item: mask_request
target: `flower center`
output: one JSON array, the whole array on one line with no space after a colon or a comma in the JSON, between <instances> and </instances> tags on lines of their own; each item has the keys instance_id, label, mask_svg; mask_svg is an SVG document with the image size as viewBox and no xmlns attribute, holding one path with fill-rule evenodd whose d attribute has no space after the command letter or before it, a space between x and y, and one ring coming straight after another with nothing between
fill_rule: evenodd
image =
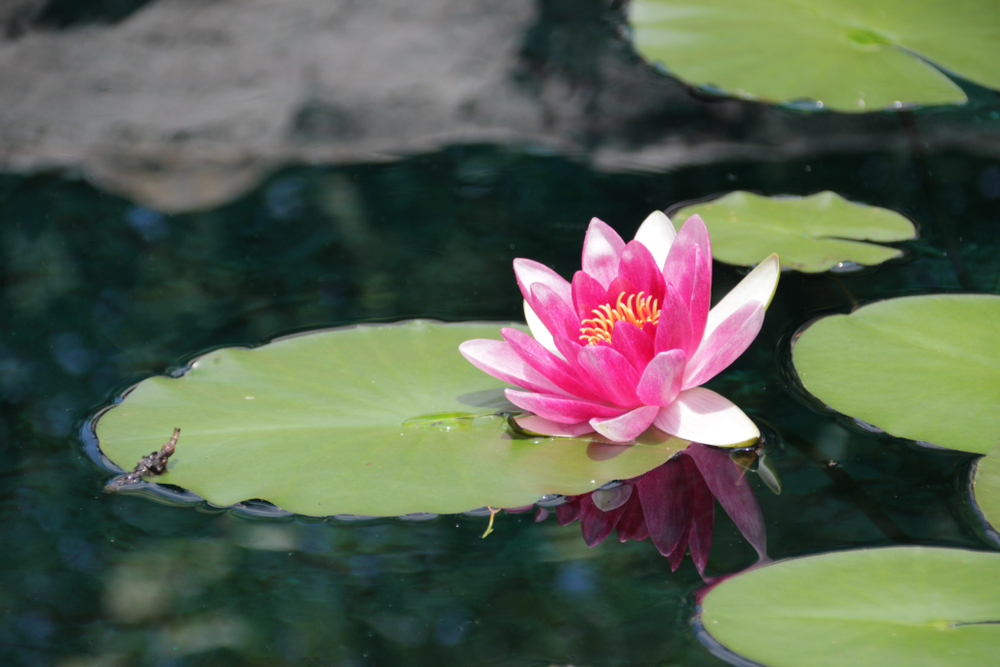
<instances>
[{"instance_id":1,"label":"flower center","mask_svg":"<svg viewBox=\"0 0 1000 667\"><path fill-rule=\"evenodd\" d=\"M660 310L657 300L641 292L629 296L625 299L625 291L618 295L616 304L613 309L608 303L591 310L595 317L582 320L579 339L589 345L605 342L610 343L612 332L616 323L620 321L628 322L642 329L646 323L658 324Z\"/></svg>"}]
</instances>

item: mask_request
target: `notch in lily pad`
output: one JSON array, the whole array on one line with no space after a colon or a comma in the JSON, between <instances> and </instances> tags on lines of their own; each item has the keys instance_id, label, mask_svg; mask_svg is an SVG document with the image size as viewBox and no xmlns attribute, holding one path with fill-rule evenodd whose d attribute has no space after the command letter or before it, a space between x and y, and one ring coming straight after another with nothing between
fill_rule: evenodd
<instances>
[{"instance_id":1,"label":"notch in lily pad","mask_svg":"<svg viewBox=\"0 0 1000 667\"><path fill-rule=\"evenodd\" d=\"M500 324L446 324L419 320L391 325L366 325L283 338L255 349L220 349L196 359L181 377L151 377L139 383L115 406L101 414L94 425L101 451L118 466L130 470L139 458L158 448L175 426L184 432L166 471L155 480L192 491L214 506L229 506L252 499L265 500L285 510L304 515L400 516L418 513L451 514L484 507L524 507L549 494L574 495L591 491L610 481L638 476L660 465L689 444L686 440L646 433L642 443L623 445L586 438L513 437L506 417L517 409L503 398L504 383L482 374L458 353L459 343L474 337L500 339Z\"/></svg>"},{"instance_id":2,"label":"notch in lily pad","mask_svg":"<svg viewBox=\"0 0 1000 667\"><path fill-rule=\"evenodd\" d=\"M713 258L726 263L743 266L755 266L773 253L779 254L782 267L808 273L876 265L901 256L902 250L884 244L914 239L918 235L915 225L903 215L888 209L851 202L832 192L826 191L807 196L778 196L768 197L736 190L714 200L679 204L669 211L670 217L679 221L697 213L705 220L712 242Z\"/></svg>"}]
</instances>

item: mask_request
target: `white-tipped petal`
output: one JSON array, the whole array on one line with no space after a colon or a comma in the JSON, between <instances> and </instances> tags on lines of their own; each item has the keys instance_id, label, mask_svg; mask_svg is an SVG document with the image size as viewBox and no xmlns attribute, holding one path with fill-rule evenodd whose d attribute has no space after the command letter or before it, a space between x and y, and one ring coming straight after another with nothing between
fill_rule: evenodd
<instances>
[{"instance_id":1,"label":"white-tipped petal","mask_svg":"<svg viewBox=\"0 0 1000 667\"><path fill-rule=\"evenodd\" d=\"M633 440L646 431L658 414L658 408L654 406L643 406L612 418L591 418L589 423L593 430L614 442L621 443Z\"/></svg>"},{"instance_id":2,"label":"white-tipped petal","mask_svg":"<svg viewBox=\"0 0 1000 667\"><path fill-rule=\"evenodd\" d=\"M534 415L530 414L514 418L516 422L523 430L543 435L559 437L575 437L594 432L594 430L587 421L571 424L563 424Z\"/></svg>"},{"instance_id":3,"label":"white-tipped petal","mask_svg":"<svg viewBox=\"0 0 1000 667\"><path fill-rule=\"evenodd\" d=\"M533 338L549 351L563 359L564 358L555 345L553 335L545 326L526 300L524 302L524 311L527 324Z\"/></svg>"},{"instance_id":4,"label":"white-tipped petal","mask_svg":"<svg viewBox=\"0 0 1000 667\"><path fill-rule=\"evenodd\" d=\"M537 283L545 284L550 288L561 298L568 303L572 303L572 291L571 284L549 267L536 261L524 258L516 258L513 263L514 272L523 295L530 295L531 287Z\"/></svg>"},{"instance_id":5,"label":"white-tipped petal","mask_svg":"<svg viewBox=\"0 0 1000 667\"><path fill-rule=\"evenodd\" d=\"M650 214L641 225L634 238L645 246L651 253L658 267L662 268L670 248L676 235L676 231L671 221L662 211L657 210Z\"/></svg>"},{"instance_id":6,"label":"white-tipped petal","mask_svg":"<svg viewBox=\"0 0 1000 667\"><path fill-rule=\"evenodd\" d=\"M598 281L606 289L618 273L621 256L625 248L626 244L612 227L595 217L591 221L585 236L582 255L582 270Z\"/></svg>"},{"instance_id":7,"label":"white-tipped petal","mask_svg":"<svg viewBox=\"0 0 1000 667\"><path fill-rule=\"evenodd\" d=\"M655 427L680 438L708 445L725 446L749 445L759 437L759 431L752 421L732 402L713 391L700 387L696 387L681 392L678 397L672 404L661 408L654 422Z\"/></svg>"},{"instance_id":8,"label":"white-tipped petal","mask_svg":"<svg viewBox=\"0 0 1000 667\"><path fill-rule=\"evenodd\" d=\"M709 312L703 339L707 339L717 327L745 304L753 302L760 303L764 308L768 306L775 292L780 274L780 266L777 254L772 254L751 271L747 276L717 304Z\"/></svg>"}]
</instances>

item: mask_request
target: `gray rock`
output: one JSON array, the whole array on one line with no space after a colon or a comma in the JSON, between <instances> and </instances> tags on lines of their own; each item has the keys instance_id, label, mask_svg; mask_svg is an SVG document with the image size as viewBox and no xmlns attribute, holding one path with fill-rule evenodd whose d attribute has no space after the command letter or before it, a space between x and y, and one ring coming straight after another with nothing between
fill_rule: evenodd
<instances>
[{"instance_id":1,"label":"gray rock","mask_svg":"<svg viewBox=\"0 0 1000 667\"><path fill-rule=\"evenodd\" d=\"M522 33L534 15L531 0L422 0L418 4L401 0L286 0L278 4L267 0L159 0L116 25L82 27L67 31L34 31L0 44L0 168L21 171L56 167L80 171L101 186L169 212L217 205L253 186L264 173L286 162L335 162L379 160L437 148L442 142L523 140L559 145L544 132L537 108L507 75Z\"/></svg>"},{"instance_id":2,"label":"gray rock","mask_svg":"<svg viewBox=\"0 0 1000 667\"><path fill-rule=\"evenodd\" d=\"M574 155L600 169L618 171L664 170L719 160L781 160L833 152L908 151L910 142L894 114L794 114L760 104L701 95L640 61L628 44L621 0L171 0L154 0L114 25L79 25L61 31L32 25L42 1L0 0L0 22L8 35L0 41L0 170L21 172L56 169L84 176L100 187L166 213L217 206L251 189L267 174L284 165L383 161L467 141L512 144ZM943 124L925 131L926 152L958 145L964 150L1000 156L1000 137L955 131Z\"/></svg>"},{"instance_id":3,"label":"gray rock","mask_svg":"<svg viewBox=\"0 0 1000 667\"><path fill-rule=\"evenodd\" d=\"M0 0L0 34L9 39L17 38L27 32L45 7L47 0Z\"/></svg>"}]
</instances>

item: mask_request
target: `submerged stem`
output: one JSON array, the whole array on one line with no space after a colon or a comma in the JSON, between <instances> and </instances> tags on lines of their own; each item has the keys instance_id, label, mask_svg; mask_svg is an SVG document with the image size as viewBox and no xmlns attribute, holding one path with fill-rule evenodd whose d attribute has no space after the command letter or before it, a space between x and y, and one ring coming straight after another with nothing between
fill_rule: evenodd
<instances>
[{"instance_id":1,"label":"submerged stem","mask_svg":"<svg viewBox=\"0 0 1000 667\"><path fill-rule=\"evenodd\" d=\"M494 509L490 507L486 507L490 512L489 524L485 532L481 537L485 538L493 532L494 516L502 509Z\"/></svg>"}]
</instances>

